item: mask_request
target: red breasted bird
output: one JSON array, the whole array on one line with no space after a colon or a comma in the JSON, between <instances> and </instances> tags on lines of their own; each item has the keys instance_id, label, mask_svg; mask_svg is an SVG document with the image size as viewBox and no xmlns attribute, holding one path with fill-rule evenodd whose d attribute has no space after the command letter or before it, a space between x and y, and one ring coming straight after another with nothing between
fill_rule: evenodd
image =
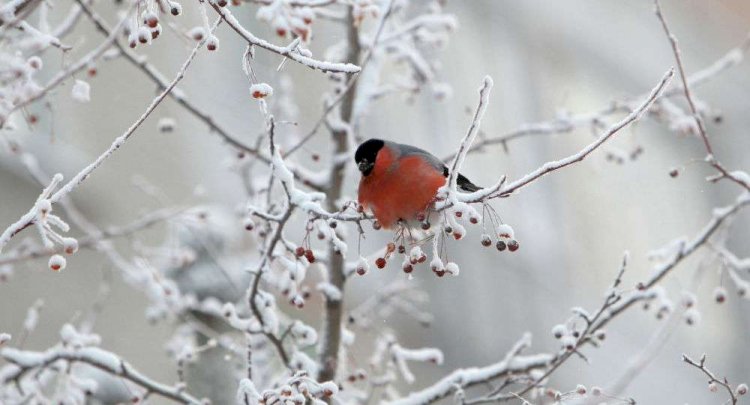
<instances>
[{"instance_id":1,"label":"red breasted bird","mask_svg":"<svg viewBox=\"0 0 750 405\"><path fill-rule=\"evenodd\" d=\"M445 184L450 170L436 157L424 150L413 146L377 139L369 139L360 145L355 154L355 160L362 175L358 192L358 202L363 208L371 210L378 221L384 228L390 228L400 220L408 221L416 219L420 213L424 213L433 202L439 188ZM458 189L468 192L473 192L481 189L459 173L457 180Z\"/></svg>"}]
</instances>

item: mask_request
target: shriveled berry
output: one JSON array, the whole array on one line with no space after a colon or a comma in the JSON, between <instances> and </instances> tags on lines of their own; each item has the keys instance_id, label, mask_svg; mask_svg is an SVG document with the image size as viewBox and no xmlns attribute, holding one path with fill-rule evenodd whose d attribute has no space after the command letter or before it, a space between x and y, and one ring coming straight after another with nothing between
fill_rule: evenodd
<instances>
[{"instance_id":1,"label":"shriveled berry","mask_svg":"<svg viewBox=\"0 0 750 405\"><path fill-rule=\"evenodd\" d=\"M505 242L500 240L496 242L496 249L499 251L504 251L506 248L507 247Z\"/></svg>"},{"instance_id":2,"label":"shriveled berry","mask_svg":"<svg viewBox=\"0 0 750 405\"><path fill-rule=\"evenodd\" d=\"M447 235L448 234L452 234L453 232L453 231L452 227L448 226L447 225L444 229Z\"/></svg>"},{"instance_id":3,"label":"shriveled berry","mask_svg":"<svg viewBox=\"0 0 750 405\"><path fill-rule=\"evenodd\" d=\"M401 254L405 254L405 246L403 245L399 245L398 248L398 253Z\"/></svg>"},{"instance_id":4,"label":"shriveled berry","mask_svg":"<svg viewBox=\"0 0 750 405\"><path fill-rule=\"evenodd\" d=\"M396 247L394 243L393 242L389 242L386 249L387 253L391 253L395 251L396 249Z\"/></svg>"}]
</instances>

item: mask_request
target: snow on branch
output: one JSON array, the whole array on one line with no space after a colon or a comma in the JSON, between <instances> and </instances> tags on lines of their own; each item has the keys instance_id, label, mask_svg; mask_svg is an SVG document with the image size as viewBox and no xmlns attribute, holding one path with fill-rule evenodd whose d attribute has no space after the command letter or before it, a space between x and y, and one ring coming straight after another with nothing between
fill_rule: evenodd
<instances>
[{"instance_id":1,"label":"snow on branch","mask_svg":"<svg viewBox=\"0 0 750 405\"><path fill-rule=\"evenodd\" d=\"M531 345L531 334L525 334L511 349L501 361L484 367L475 367L456 370L436 383L422 390L413 392L406 396L386 403L390 405L425 405L435 402L452 394L458 388L462 389L485 383L502 377L522 373L527 373L532 370L544 367L552 360L552 356L548 354L541 354L525 356L519 354Z\"/></svg>"},{"instance_id":2,"label":"snow on branch","mask_svg":"<svg viewBox=\"0 0 750 405\"><path fill-rule=\"evenodd\" d=\"M689 86L676 36L672 33L662 12L660 4L658 0L654 0L655 11L663 29L669 40L674 56L682 83L682 90L688 103L692 118L695 122L695 126L703 142L707 155L705 160L721 174L720 178L727 178L742 187L747 191L750 191L750 177L745 172L737 171L730 172L717 160L710 142L708 136L704 121L696 106L696 101Z\"/></svg>"},{"instance_id":3,"label":"snow on branch","mask_svg":"<svg viewBox=\"0 0 750 405\"><path fill-rule=\"evenodd\" d=\"M736 388L730 385L726 377L722 378L719 378L705 366L706 358L705 354L702 355L699 361L695 361L685 354L683 354L682 358L684 362L698 369L709 378L708 383L708 389L712 392L717 392L719 386L725 389L729 396L729 402L734 405L738 403L740 396L745 396L748 392L748 385L744 383L738 385Z\"/></svg>"},{"instance_id":4,"label":"snow on branch","mask_svg":"<svg viewBox=\"0 0 750 405\"><path fill-rule=\"evenodd\" d=\"M485 76L482 86L479 91L479 102L471 123L466 135L459 146L458 151L450 166L449 177L446 184L450 190L456 190L458 174L463 164L465 158L475 139L481 125L481 121L487 108L490 93L493 86L493 79L489 76Z\"/></svg>"},{"instance_id":5,"label":"snow on branch","mask_svg":"<svg viewBox=\"0 0 750 405\"><path fill-rule=\"evenodd\" d=\"M257 46L278 54L310 68L326 72L358 73L361 68L351 63L338 63L323 61L312 58L309 51L299 51L297 46L291 46L283 47L275 45L263 39L257 37L241 25L228 8L219 6L217 3L211 2L212 7L231 28L251 45Z\"/></svg>"},{"instance_id":6,"label":"snow on branch","mask_svg":"<svg viewBox=\"0 0 750 405\"><path fill-rule=\"evenodd\" d=\"M203 42L195 46L182 66L178 71L174 79L149 105L141 116L120 136L114 140L110 147L57 191L52 193L62 178L60 174L46 191L48 195L37 201L38 204L33 207L15 223L6 229L0 236L0 253L9 240L23 229L32 224L39 211L38 203L43 202L50 206L58 202L85 181L102 163L119 149L134 133L164 99L184 77L186 71L194 59Z\"/></svg>"},{"instance_id":7,"label":"snow on branch","mask_svg":"<svg viewBox=\"0 0 750 405\"><path fill-rule=\"evenodd\" d=\"M707 243L709 239L721 226L725 221L750 203L750 193L742 193L733 204L726 207L715 209L712 217L708 224L705 225L702 231L697 234L690 242L679 242L677 251L669 261L657 267L652 274L646 281L639 284L639 289L648 289L655 285L666 276L685 258Z\"/></svg>"},{"instance_id":8,"label":"snow on branch","mask_svg":"<svg viewBox=\"0 0 750 405\"><path fill-rule=\"evenodd\" d=\"M85 363L111 374L125 379L134 383L148 391L180 403L194 405L201 405L203 402L187 393L180 386L170 386L156 381L146 376L115 354L96 347L86 347L80 348L57 346L43 352L27 351L10 348L0 349L0 357L12 364L0 369L0 380L4 384L18 380L26 374L35 370L40 370L50 367L60 361L72 363Z\"/></svg>"},{"instance_id":9,"label":"snow on branch","mask_svg":"<svg viewBox=\"0 0 750 405\"><path fill-rule=\"evenodd\" d=\"M645 100L626 117L614 124L601 135L593 142L578 152L563 159L546 163L537 169L529 173L517 180L497 188L493 187L465 195L463 199L464 202L477 202L482 201L488 198L503 197L507 197L541 177L552 172L570 165L581 161L598 148L623 128L637 120L648 110L663 91L671 80L674 74L674 69L670 69L664 75Z\"/></svg>"}]
</instances>

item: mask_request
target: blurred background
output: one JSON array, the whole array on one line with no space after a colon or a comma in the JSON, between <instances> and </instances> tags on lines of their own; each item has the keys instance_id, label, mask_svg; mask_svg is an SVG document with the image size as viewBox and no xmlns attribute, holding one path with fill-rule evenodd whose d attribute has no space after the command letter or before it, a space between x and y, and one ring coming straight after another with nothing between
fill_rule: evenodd
<instances>
[{"instance_id":1,"label":"blurred background","mask_svg":"<svg viewBox=\"0 0 750 405\"><path fill-rule=\"evenodd\" d=\"M424 387L457 367L485 365L500 358L526 330L535 336L530 353L556 351L559 346L549 330L570 317L570 307L599 308L627 250L632 258L623 282L626 287L646 278L653 269L647 254L678 237L696 235L711 217L713 208L731 204L739 192L734 184L705 182L711 171L699 162L706 154L699 139L670 131L667 125L645 119L623 131L585 161L541 179L510 198L491 203L505 221L513 226L521 250L502 254L479 245L480 232L471 230L465 241L447 243L450 258L461 265L461 276L438 278L422 267L411 280L430 294L426 310L435 317L428 329L403 314L383 320L405 347L439 347L446 354L443 366L414 364L417 381L402 391ZM675 62L651 1L582 0L522 2L475 0L448 2L444 12L454 14L459 25L440 54L438 80L452 87L452 96L439 102L431 92L390 95L371 104L358 127L359 135L412 143L443 157L454 151L469 125L483 75L493 76L495 85L481 130L488 136L500 136L528 123L553 120L564 111L583 114L649 91ZM171 100L165 100L132 139L71 196L74 202L99 226L123 225L164 206L206 205L231 213L244 202L240 178L231 170L233 156L221 140ZM703 375L681 362L682 352L697 357L706 352L709 367L735 384L750 380L750 302L737 297L717 262L702 263L702 253L684 263L663 284L675 301L684 289L695 292L703 320L693 327L676 321L661 349L621 393L643 403L721 403L725 395L708 392ZM32 128L19 119L13 137L37 156L44 171L72 176L99 154L137 118L155 94L155 87L139 71L120 58L99 65L97 76L89 79L92 103L70 102L71 81L50 97L54 114L41 102L28 109L40 118ZM111 264L101 255L86 249L69 259L65 272L50 273L45 259L18 264L11 279L0 284L0 332L18 333L28 307L41 297L45 302L38 330L26 340L26 348L43 349L56 342L61 324L79 318L97 299L99 285ZM200 53L180 87L197 104L250 145L265 127L257 103L248 96L248 83L240 65L245 43L224 24L216 32L222 43L218 53ZM103 347L121 355L146 374L166 383L176 379L173 362L167 360L165 342L175 328L172 322L149 323L144 315L147 298L114 275L94 331L103 337ZM750 28L750 3L743 0L666 0L661 4L681 47L687 74L703 69L743 42ZM551 385L568 392L578 384L606 387L621 376L632 358L639 355L663 323L653 313L634 309L611 323L603 348L585 350L589 363L574 357L553 375ZM740 63L694 91L722 120L707 123L716 154L728 168L749 170L750 64ZM514 180L545 162L572 154L593 140L591 128L585 126L568 133L526 137L509 143L507 151L496 145L468 158L462 173L480 185L492 184L503 173ZM307 132L321 115L321 96L331 85L324 75L289 61L277 75L278 57L258 49L254 66L259 77L280 92L282 76L290 79L289 95L298 107L297 125L280 126L280 137ZM41 190L14 158L5 153L0 156L0 229L13 222L29 208ZM171 78L185 59L188 47L167 30L168 38L137 49ZM383 270L349 280L346 303L353 306L395 280L406 278L395 261ZM328 133L323 129L295 159L314 170L326 168L330 154ZM168 228L160 224L116 243L125 253L164 243ZM740 257L750 256L750 218L743 212L728 232L728 247ZM316 56L345 35L335 23L317 21L312 50ZM77 40L72 61L103 39L84 18L69 37ZM273 29L255 19L256 5L246 4L233 13L260 37L273 38ZM297 313L282 301L281 308L318 326L322 307L314 300ZM390 233L369 231L361 251L374 252L390 238ZM351 165L344 193L354 200L359 175ZM59 51L45 53L46 78L60 66ZM726 304L714 303L713 288L723 284L731 291ZM185 3L184 26L199 25L199 16ZM160 132L156 123L166 116L177 122L173 132ZM144 181L159 190L157 199L133 185ZM606 157L627 155L642 147L638 158L618 163ZM116 18L104 2L95 6L112 23ZM70 2L60 0L56 6L60 19ZM290 229L299 231L296 241L301 242L303 226L299 220ZM398 67L386 67L381 78L384 82ZM681 169L676 179L667 174L674 167ZM31 230L17 238L37 238Z\"/></svg>"}]
</instances>

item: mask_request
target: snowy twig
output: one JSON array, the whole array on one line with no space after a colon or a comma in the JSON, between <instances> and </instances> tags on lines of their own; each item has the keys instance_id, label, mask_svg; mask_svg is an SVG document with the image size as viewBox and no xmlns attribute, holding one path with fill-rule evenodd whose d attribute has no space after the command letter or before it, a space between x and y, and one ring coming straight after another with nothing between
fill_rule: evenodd
<instances>
[{"instance_id":1,"label":"snowy twig","mask_svg":"<svg viewBox=\"0 0 750 405\"><path fill-rule=\"evenodd\" d=\"M219 6L212 2L210 4L221 17L233 30L250 44L260 47L288 58L312 69L316 69L325 72L332 72L355 73L360 71L359 67L350 63L336 63L318 60L302 54L293 49L275 45L267 41L257 37L241 25L228 8Z\"/></svg>"},{"instance_id":2,"label":"snowy twig","mask_svg":"<svg viewBox=\"0 0 750 405\"><path fill-rule=\"evenodd\" d=\"M682 88L691 113L707 153L706 162L720 172L722 178L727 178L744 188L745 190L750 191L750 178L746 175L728 171L716 158L711 144L709 140L704 121L701 115L698 111L686 76L680 51L676 37L670 30L662 11L658 0L654 0L656 14L669 41L674 55L682 83Z\"/></svg>"},{"instance_id":3,"label":"snowy twig","mask_svg":"<svg viewBox=\"0 0 750 405\"><path fill-rule=\"evenodd\" d=\"M458 174L463 164L465 158L475 139L481 125L481 121L487 108L489 101L489 96L494 82L490 76L485 76L481 87L479 91L479 102L468 131L461 143L455 156L450 166L449 177L446 183L450 190L456 190Z\"/></svg>"},{"instance_id":4,"label":"snowy twig","mask_svg":"<svg viewBox=\"0 0 750 405\"><path fill-rule=\"evenodd\" d=\"M203 42L196 45L178 72L174 79L150 104L142 115L119 137L115 139L108 149L101 154L97 159L78 173L62 187L48 198L49 203L53 204L58 202L85 181L99 166L125 143L135 132L146 119L173 89L184 76L187 69L193 60L203 43ZM13 236L23 229L31 224L36 213L36 207L34 207L18 221L7 229L0 237L0 252Z\"/></svg>"},{"instance_id":5,"label":"snowy twig","mask_svg":"<svg viewBox=\"0 0 750 405\"><path fill-rule=\"evenodd\" d=\"M470 149L469 153L481 151L488 146L501 145L507 153L509 142L531 136L544 135L552 135L571 132L579 127L603 125L605 117L619 113L631 113L635 103L630 99L613 102L605 108L590 112L568 115L549 121L522 124L516 129L500 136L485 137L476 141ZM750 35L739 45L729 50L721 57L705 68L690 75L687 79L688 85L692 88L705 84L716 78L725 71L741 63L745 55L750 49ZM680 84L663 91L656 99L656 103L667 97L672 97L682 93L684 86ZM452 160L455 156L455 152L441 159L446 163Z\"/></svg>"},{"instance_id":6,"label":"snowy twig","mask_svg":"<svg viewBox=\"0 0 750 405\"><path fill-rule=\"evenodd\" d=\"M529 347L531 343L531 334L526 334L515 344L502 361L483 367L476 367L456 370L436 383L424 389L411 393L405 397L386 403L390 405L426 405L437 401L450 395L459 387L462 389L486 383L496 379L518 374L526 374L532 370L542 368L548 365L552 358L550 354L540 354L521 357L520 352Z\"/></svg>"},{"instance_id":7,"label":"snowy twig","mask_svg":"<svg viewBox=\"0 0 750 405\"><path fill-rule=\"evenodd\" d=\"M638 286L641 290L648 289L655 285L668 274L685 258L707 243L709 239L720 227L725 221L741 209L750 204L750 194L744 193L738 197L734 204L723 208L715 209L712 218L699 234L694 237L693 240L680 246L678 251L670 261L661 265L655 271L649 278L649 279Z\"/></svg>"},{"instance_id":8,"label":"snowy twig","mask_svg":"<svg viewBox=\"0 0 750 405\"><path fill-rule=\"evenodd\" d=\"M554 171L581 161L603 144L624 127L639 119L643 114L654 102L658 96L662 93L674 74L674 69L670 69L662 78L658 84L652 90L647 98L636 108L629 115L613 125L608 129L593 142L578 152L563 159L546 163L537 169L521 178L504 186L494 194L490 194L485 190L481 190L477 192L467 195L465 202L478 202L490 198L511 196L511 194L541 177Z\"/></svg>"},{"instance_id":9,"label":"snowy twig","mask_svg":"<svg viewBox=\"0 0 750 405\"><path fill-rule=\"evenodd\" d=\"M733 405L738 403L738 396L746 394L748 389L746 385L742 384L736 390L731 386L726 378L720 379L715 376L715 374L705 367L706 355L702 355L698 363L685 354L683 354L682 358L684 362L699 369L701 371L709 378L708 384L711 391L717 390L714 388L717 384L723 387L728 393L730 397L729 402L730 400Z\"/></svg>"},{"instance_id":10,"label":"snowy twig","mask_svg":"<svg viewBox=\"0 0 750 405\"><path fill-rule=\"evenodd\" d=\"M170 218L184 211L184 209L164 209L153 212L138 219L126 225L119 227L112 227L78 239L78 244L79 248L96 247L101 241L129 235L154 225ZM15 263L21 261L46 257L55 254L60 254L64 252L64 246L47 247L41 246L37 248L25 250L19 253L11 253L4 256L0 256L0 265Z\"/></svg>"},{"instance_id":11,"label":"snowy twig","mask_svg":"<svg viewBox=\"0 0 750 405\"><path fill-rule=\"evenodd\" d=\"M36 369L43 369L61 360L72 362L86 363L113 375L129 380L147 390L177 402L185 404L198 405L203 404L200 400L185 392L183 388L174 386L169 386L158 382L144 375L128 363L113 353L94 347L87 347L76 349L57 347L43 352L22 351L15 349L7 348L0 351L0 356L16 366L16 370L2 375L3 383L7 383L19 379L26 373Z\"/></svg>"},{"instance_id":12,"label":"snowy twig","mask_svg":"<svg viewBox=\"0 0 750 405\"><path fill-rule=\"evenodd\" d=\"M125 17L120 20L115 28L102 43L75 63L60 71L42 87L36 91L30 96L14 104L12 108L5 114L8 115L42 98L52 90L56 88L66 80L74 75L78 72L88 67L104 54L117 40L118 35L125 22L132 17L128 16L132 9L132 6L126 13ZM0 120L0 128L4 122Z\"/></svg>"}]
</instances>

